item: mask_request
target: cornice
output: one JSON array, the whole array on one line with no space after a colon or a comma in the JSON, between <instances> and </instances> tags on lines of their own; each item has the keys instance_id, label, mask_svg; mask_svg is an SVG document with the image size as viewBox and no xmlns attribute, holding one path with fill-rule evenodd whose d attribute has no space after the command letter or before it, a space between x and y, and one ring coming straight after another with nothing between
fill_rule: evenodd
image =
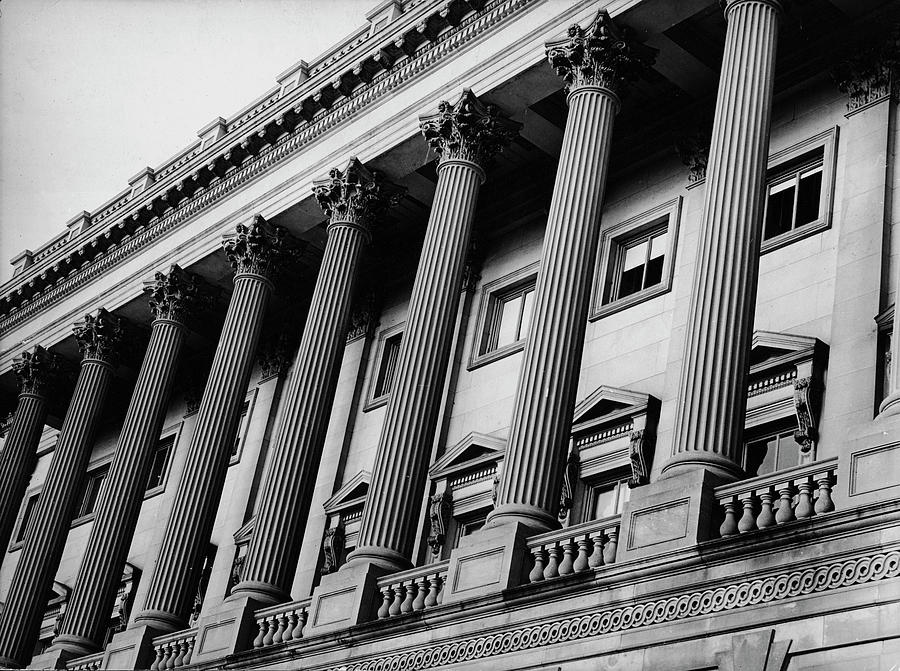
<instances>
[{"instance_id":1,"label":"cornice","mask_svg":"<svg viewBox=\"0 0 900 671\"><path fill-rule=\"evenodd\" d=\"M7 291L0 299L0 333L36 315L72 291L137 252L141 248L288 157L437 62L534 0L453 0L449 3L413 3L392 26L391 39L386 40L388 33L373 35L381 46L361 59L357 58L366 39L310 73L312 77L277 103L260 103L258 111L244 115L238 124L229 123L227 135L203 152L196 143L180 154L175 163L160 170L153 186L130 203L127 196L116 197L100 215L91 219L92 227L121 211L121 218L113 225L77 238L78 245L63 244L52 253L40 249L43 259L2 287Z\"/></svg>"}]
</instances>

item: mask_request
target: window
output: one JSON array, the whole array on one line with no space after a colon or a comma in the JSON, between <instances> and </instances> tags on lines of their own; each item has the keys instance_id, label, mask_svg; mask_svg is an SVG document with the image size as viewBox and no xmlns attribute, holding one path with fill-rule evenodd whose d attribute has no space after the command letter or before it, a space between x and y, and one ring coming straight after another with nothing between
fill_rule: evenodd
<instances>
[{"instance_id":1,"label":"window","mask_svg":"<svg viewBox=\"0 0 900 671\"><path fill-rule=\"evenodd\" d=\"M36 508L39 494L35 493L25 499L20 517L19 524L15 534L13 538L13 542L12 546L18 547L24 542L27 530L27 526Z\"/></svg>"},{"instance_id":2,"label":"window","mask_svg":"<svg viewBox=\"0 0 900 671\"><path fill-rule=\"evenodd\" d=\"M597 520L621 514L625 503L629 500L630 494L627 478L604 483L593 486L590 493L591 503L590 511L592 516L590 519Z\"/></svg>"},{"instance_id":3,"label":"window","mask_svg":"<svg viewBox=\"0 0 900 671\"><path fill-rule=\"evenodd\" d=\"M235 438L231 452L231 457L233 458L238 456L243 439L246 432L247 426L249 406L249 401L245 400L242 405L238 424L238 428L236 433Z\"/></svg>"},{"instance_id":4,"label":"window","mask_svg":"<svg viewBox=\"0 0 900 671\"><path fill-rule=\"evenodd\" d=\"M793 430L784 430L747 441L744 446L743 467L749 477L777 472L795 466L799 465L799 446L795 440Z\"/></svg>"},{"instance_id":5,"label":"window","mask_svg":"<svg viewBox=\"0 0 900 671\"><path fill-rule=\"evenodd\" d=\"M875 319L877 326L877 354L875 396L875 415L881 411L881 405L890 394L892 364L893 316L895 307L891 307L879 315Z\"/></svg>"},{"instance_id":6,"label":"window","mask_svg":"<svg viewBox=\"0 0 900 671\"><path fill-rule=\"evenodd\" d=\"M533 311L538 267L538 262L533 264L484 285L481 294L481 302L476 329L476 338L473 348L469 369L489 363L524 349L526 339Z\"/></svg>"},{"instance_id":7,"label":"window","mask_svg":"<svg viewBox=\"0 0 900 671\"><path fill-rule=\"evenodd\" d=\"M375 350L376 354L372 364L368 399L364 411L370 410L385 405L389 397L395 378L403 332L403 328L405 324L401 323L383 331L379 335Z\"/></svg>"},{"instance_id":8,"label":"window","mask_svg":"<svg viewBox=\"0 0 900 671\"><path fill-rule=\"evenodd\" d=\"M173 452L176 438L176 433L162 439L158 442L153 455L146 489L148 492L162 488L164 486L169 463Z\"/></svg>"},{"instance_id":9,"label":"window","mask_svg":"<svg viewBox=\"0 0 900 671\"><path fill-rule=\"evenodd\" d=\"M88 472L86 482L82 499L77 512L76 519L84 518L94 513L105 481L109 471L109 464L105 464Z\"/></svg>"},{"instance_id":10,"label":"window","mask_svg":"<svg viewBox=\"0 0 900 671\"><path fill-rule=\"evenodd\" d=\"M664 293L670 290L674 273L674 260L681 201L679 197L622 222L606 227L601 231L600 250L600 264L591 318L595 319L627 308Z\"/></svg>"},{"instance_id":11,"label":"window","mask_svg":"<svg viewBox=\"0 0 900 671\"><path fill-rule=\"evenodd\" d=\"M453 548L458 547L462 539L474 533L484 527L490 509L483 509L456 520L456 531Z\"/></svg>"},{"instance_id":12,"label":"window","mask_svg":"<svg viewBox=\"0 0 900 671\"><path fill-rule=\"evenodd\" d=\"M837 133L836 127L770 155L768 163L766 194L763 219L763 233L761 250L765 252L785 245L823 230L830 226L831 206L834 175L834 152Z\"/></svg>"}]
</instances>

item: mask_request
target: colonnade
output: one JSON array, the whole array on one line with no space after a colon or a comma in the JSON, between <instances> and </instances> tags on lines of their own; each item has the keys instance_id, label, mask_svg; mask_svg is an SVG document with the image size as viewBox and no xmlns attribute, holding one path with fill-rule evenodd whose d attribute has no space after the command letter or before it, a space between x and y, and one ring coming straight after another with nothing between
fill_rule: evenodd
<instances>
[{"instance_id":1,"label":"colonnade","mask_svg":"<svg viewBox=\"0 0 900 671\"><path fill-rule=\"evenodd\" d=\"M581 358L614 120L629 84L652 65L653 54L601 12L588 27L573 26L565 39L546 45L550 62L565 81L570 106L545 235L535 301L515 401L503 475L489 526L516 522L538 531L553 527ZM712 468L731 475L737 473L735 420L746 376L746 341L753 312L779 4L774 0L728 0L728 32L707 176L707 189L679 403L676 454L667 469ZM491 158L515 137L519 126L466 90L455 104L441 103L437 113L420 119L424 138L439 157L435 192L356 549L347 566L370 563L389 571L409 567L418 511L409 502L421 500L449 352L480 183L489 178ZM400 192L356 160L315 185L315 195L328 217L327 243L259 499L259 512L241 579L231 596L270 604L288 599L305 520L324 441L362 250ZM161 634L184 627L201 552L210 537L265 310L290 246L288 234L258 216L224 239L225 251L235 270L234 288L158 557L151 568L149 594L133 621ZM137 518L152 451L170 395L188 316L203 300L199 282L175 266L150 284L153 329L66 618L54 646L78 656L97 649ZM26 539L0 625L0 665L23 665L29 660L43 606L72 517L76 485L83 475L124 328L118 317L102 311L75 329L84 358L49 474ZM19 405L0 462L3 480L19 499L47 408L41 376L53 367L51 355L37 348L16 365L23 382Z\"/></svg>"}]
</instances>

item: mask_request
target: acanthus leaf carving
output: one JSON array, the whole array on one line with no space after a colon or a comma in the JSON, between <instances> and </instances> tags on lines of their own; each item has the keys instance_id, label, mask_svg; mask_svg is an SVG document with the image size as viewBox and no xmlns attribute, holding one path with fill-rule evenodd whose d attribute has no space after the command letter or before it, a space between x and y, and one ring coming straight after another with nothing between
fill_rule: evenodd
<instances>
[{"instance_id":1,"label":"acanthus leaf carving","mask_svg":"<svg viewBox=\"0 0 900 671\"><path fill-rule=\"evenodd\" d=\"M429 501L429 517L430 529L427 542L434 557L440 557L444 545L446 541L446 534L452 511L452 497L450 493L445 491L432 495Z\"/></svg>"},{"instance_id":2,"label":"acanthus leaf carving","mask_svg":"<svg viewBox=\"0 0 900 671\"><path fill-rule=\"evenodd\" d=\"M95 315L87 315L73 327L73 331L84 360L92 359L115 365L122 352L125 341L125 327L123 319L109 312L105 308L100 308Z\"/></svg>"},{"instance_id":3,"label":"acanthus leaf carving","mask_svg":"<svg viewBox=\"0 0 900 671\"><path fill-rule=\"evenodd\" d=\"M897 75L900 70L900 26L894 25L885 39L880 40L868 39L870 46L854 49L852 53L843 57L832 69L831 75L840 90L848 95L847 109L850 113L896 94Z\"/></svg>"},{"instance_id":4,"label":"acanthus leaf carving","mask_svg":"<svg viewBox=\"0 0 900 671\"><path fill-rule=\"evenodd\" d=\"M649 482L650 466L655 440L655 436L646 429L633 430L630 435L629 454L632 475L628 482L628 486L632 488L644 485Z\"/></svg>"},{"instance_id":5,"label":"acanthus leaf carving","mask_svg":"<svg viewBox=\"0 0 900 671\"><path fill-rule=\"evenodd\" d=\"M168 273L157 272L152 280L144 282L144 290L147 295L151 311L155 319L164 319L184 323L195 309L206 306L211 298L209 292L204 290L203 282L195 275L184 270L176 264L171 264Z\"/></svg>"},{"instance_id":6,"label":"acanthus leaf carving","mask_svg":"<svg viewBox=\"0 0 900 671\"><path fill-rule=\"evenodd\" d=\"M50 352L38 344L32 350L24 352L14 359L12 366L13 370L17 377L19 385L20 393L26 394L44 395L50 389L60 376L63 371L63 361L60 356Z\"/></svg>"},{"instance_id":7,"label":"acanthus leaf carving","mask_svg":"<svg viewBox=\"0 0 900 671\"><path fill-rule=\"evenodd\" d=\"M271 225L260 215L255 215L248 224L238 224L234 233L225 235L222 242L225 253L234 270L236 275L253 274L272 280L278 272L280 263L288 254L290 237L283 227Z\"/></svg>"},{"instance_id":8,"label":"acanthus leaf carving","mask_svg":"<svg viewBox=\"0 0 900 671\"><path fill-rule=\"evenodd\" d=\"M369 169L353 156L343 171L337 168L331 170L327 179L320 180L313 182L313 193L320 206L332 224L339 222L357 224L370 233L371 226L383 216L388 210L399 202L406 189L385 181L380 172Z\"/></svg>"}]
</instances>

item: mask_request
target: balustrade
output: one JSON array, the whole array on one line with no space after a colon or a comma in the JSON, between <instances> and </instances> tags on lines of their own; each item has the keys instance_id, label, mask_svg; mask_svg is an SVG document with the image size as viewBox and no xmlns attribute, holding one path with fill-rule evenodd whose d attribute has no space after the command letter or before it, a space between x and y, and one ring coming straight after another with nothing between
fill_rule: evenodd
<instances>
[{"instance_id":1,"label":"balustrade","mask_svg":"<svg viewBox=\"0 0 900 671\"><path fill-rule=\"evenodd\" d=\"M257 631L251 645L256 649L298 640L302 638L303 630L307 620L310 598L299 601L279 605L256 611L255 615Z\"/></svg>"},{"instance_id":2,"label":"balustrade","mask_svg":"<svg viewBox=\"0 0 900 671\"><path fill-rule=\"evenodd\" d=\"M615 562L620 525L620 516L589 522L528 538L528 546L533 559L533 565L528 577L529 581L533 583L562 576L584 572Z\"/></svg>"},{"instance_id":3,"label":"balustrade","mask_svg":"<svg viewBox=\"0 0 900 671\"><path fill-rule=\"evenodd\" d=\"M104 652L100 652L70 660L66 664L66 671L100 671L103 662Z\"/></svg>"},{"instance_id":4,"label":"balustrade","mask_svg":"<svg viewBox=\"0 0 900 671\"><path fill-rule=\"evenodd\" d=\"M150 667L150 671L162 671L184 667L190 663L196 641L197 629L193 628L176 632L162 636L153 639L152 643L155 654L155 658Z\"/></svg>"},{"instance_id":5,"label":"balustrade","mask_svg":"<svg viewBox=\"0 0 900 671\"><path fill-rule=\"evenodd\" d=\"M422 611L440 604L447 573L449 562L445 561L390 575L378 581L378 586L382 602L377 612L378 619L385 619Z\"/></svg>"},{"instance_id":6,"label":"balustrade","mask_svg":"<svg viewBox=\"0 0 900 671\"><path fill-rule=\"evenodd\" d=\"M716 497L724 512L724 519L718 531L723 538L769 528L833 511L835 506L830 492L836 483L837 457L768 475L761 476L716 488Z\"/></svg>"}]
</instances>

